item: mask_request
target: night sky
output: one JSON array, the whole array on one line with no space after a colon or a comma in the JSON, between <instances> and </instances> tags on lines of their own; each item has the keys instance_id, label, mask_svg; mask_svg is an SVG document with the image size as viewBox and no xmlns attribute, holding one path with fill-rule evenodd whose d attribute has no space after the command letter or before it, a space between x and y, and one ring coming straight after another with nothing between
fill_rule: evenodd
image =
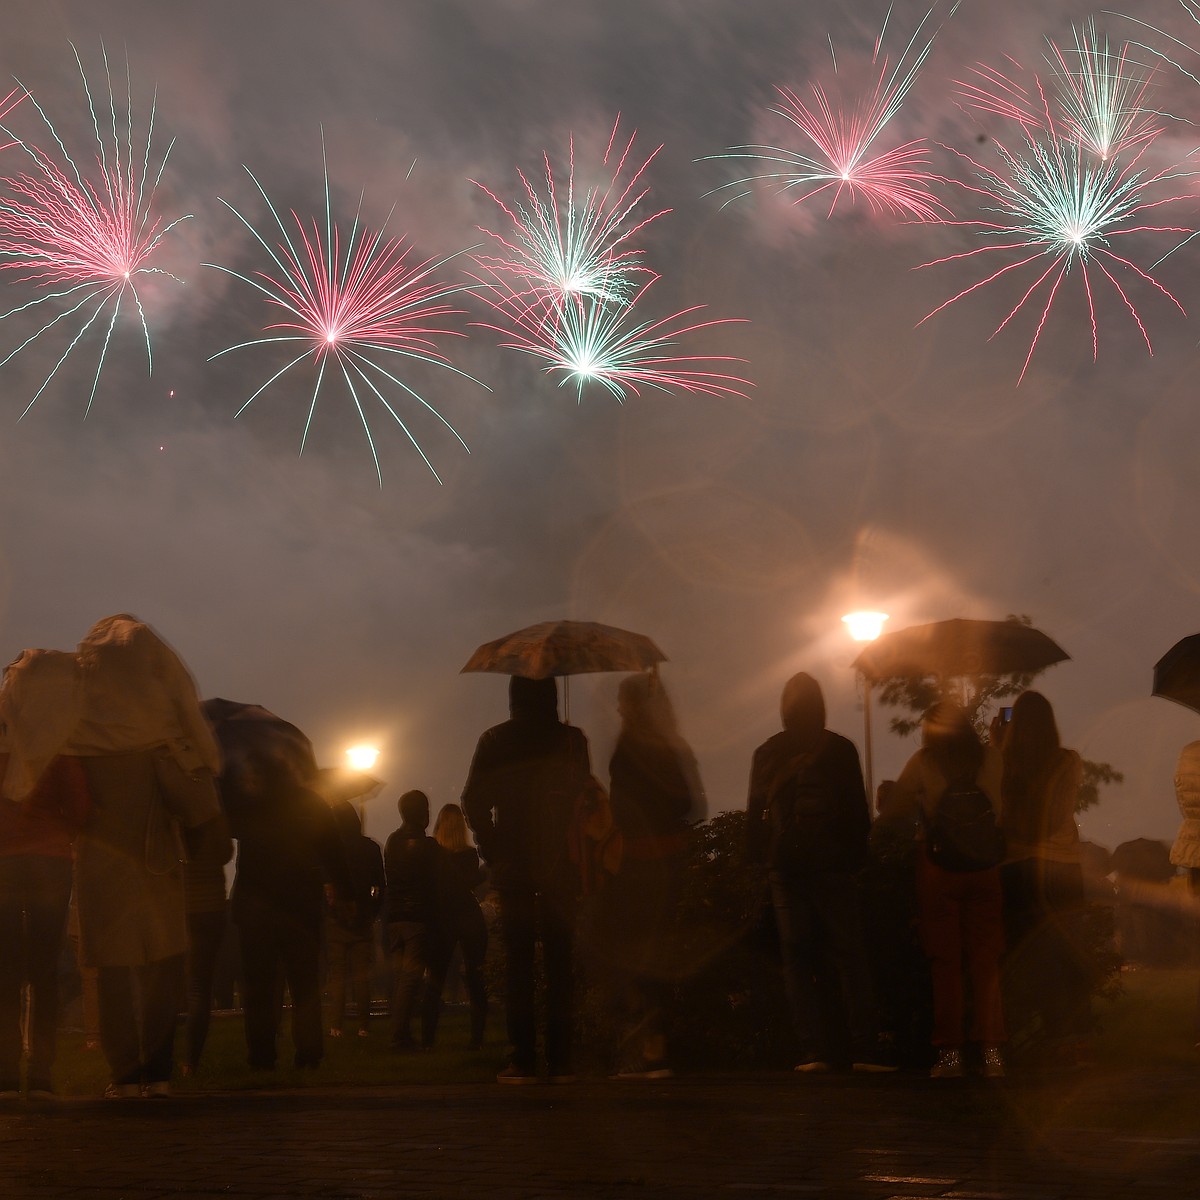
<instances>
[{"instance_id":1,"label":"night sky","mask_svg":"<svg viewBox=\"0 0 1200 1200\"><path fill-rule=\"evenodd\" d=\"M794 670L810 670L824 686L833 727L862 742L863 714L841 613L880 607L894 628L955 616L1029 615L1072 655L1038 682L1056 706L1065 743L1127 775L1082 822L1085 835L1110 846L1132 836L1172 837L1177 820L1171 780L1178 747L1200 734L1200 717L1149 695L1152 663L1181 636L1200 630L1200 486L1196 373L1200 327L1148 285L1135 291L1155 354L1112 291L1096 290L1100 361L1076 286L1057 302L1023 382L1016 384L1041 307L989 338L1022 289L999 283L917 327L930 310L981 275L972 263L913 269L973 246L971 229L902 223L848 203L793 206L764 188L728 207L709 192L736 175L738 164L704 159L740 143L797 144L798 134L769 113L774 87L830 78L832 38L841 79L866 66L887 5L809 0L197 0L193 3L7 0L0 64L33 93L81 164L95 148L71 41L96 84L105 47L123 100L127 58L137 125L158 85L154 154L175 138L155 207L168 220L187 213L156 260L186 282L156 276L142 293L155 349L151 376L135 318L119 322L94 402L85 418L102 329L81 343L26 417L20 414L70 340L57 327L0 369L0 652L73 647L97 618L126 610L151 623L188 661L202 694L263 703L307 730L327 764L355 740L377 740L386 788L368 808L368 833L381 838L396 824L394 797L418 786L438 805L458 798L478 732L506 715L505 680L457 673L478 643L555 616L603 621L650 634L671 660L662 671L705 775L710 813L743 806L751 749L778 727L778 691ZM203 263L259 267L252 239L220 200L265 219L248 166L282 207L323 214L322 131L338 220L354 218L410 237L422 258L465 251L502 217L471 179L509 197L547 149L560 163L574 133L578 179L589 176L618 114L651 164L649 206L673 210L645 232L657 315L703 303L706 316L745 318L698 338L703 351L745 357L748 399L648 393L621 406L601 389L565 387L476 326L487 311L470 301L454 363L492 389L417 363L406 377L461 431L470 455L436 422L404 409L444 482L439 485L395 425L373 419L384 482L380 488L357 415L339 390L323 397L303 457L298 455L313 375L277 384L235 420L234 411L286 360L268 349L208 358L257 332L264 312L251 290ZM993 129L956 106L954 83L977 62L1040 65L1047 35L1062 42L1093 9L1055 0L963 0L881 145L922 137L980 156ZM1181 161L1200 140L1200 84L1162 63L1154 97L1174 117L1147 166ZM1176 0L1144 0L1136 14L1186 43L1172 46L1131 21L1096 15L1111 38L1153 41L1200 75L1200 29ZM570 716L588 732L602 777L616 728L614 675L574 680ZM1189 311L1200 310L1200 238L1154 272ZM876 778L896 773L915 744L890 735L876 713ZM1174 205L1162 223L1200 228L1200 177L1176 185L1198 199ZM896 0L888 37L901 47L926 5ZM1147 236L1121 245L1144 268L1178 240ZM0 355L34 330L19 316L0 323ZM19 135L46 140L28 102L9 118ZM934 170L964 176L961 161L935 147ZM12 148L0 154L5 173L23 167Z\"/></svg>"}]
</instances>

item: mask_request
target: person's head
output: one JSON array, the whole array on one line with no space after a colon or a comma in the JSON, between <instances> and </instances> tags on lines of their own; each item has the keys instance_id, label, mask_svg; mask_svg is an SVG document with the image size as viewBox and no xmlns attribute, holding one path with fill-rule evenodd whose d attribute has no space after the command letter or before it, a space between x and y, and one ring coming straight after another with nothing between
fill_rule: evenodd
<instances>
[{"instance_id":1,"label":"person's head","mask_svg":"<svg viewBox=\"0 0 1200 1200\"><path fill-rule=\"evenodd\" d=\"M331 806L340 831L345 838L349 839L361 835L362 831L362 826L359 813L351 802L344 800L335 800Z\"/></svg>"},{"instance_id":2,"label":"person's head","mask_svg":"<svg viewBox=\"0 0 1200 1200\"><path fill-rule=\"evenodd\" d=\"M974 777L983 761L984 748L966 710L951 701L940 701L927 710L922 725L922 745L932 756L946 776L953 780L965 776Z\"/></svg>"},{"instance_id":3,"label":"person's head","mask_svg":"<svg viewBox=\"0 0 1200 1200\"><path fill-rule=\"evenodd\" d=\"M433 836L442 847L450 851L457 851L467 848L469 844L465 819L462 809L456 804L451 803L443 806L439 812L434 827Z\"/></svg>"},{"instance_id":4,"label":"person's head","mask_svg":"<svg viewBox=\"0 0 1200 1200\"><path fill-rule=\"evenodd\" d=\"M891 779L884 779L878 785L876 791L876 812L878 816L883 817L889 816L894 802L896 791L896 781Z\"/></svg>"},{"instance_id":5,"label":"person's head","mask_svg":"<svg viewBox=\"0 0 1200 1200\"><path fill-rule=\"evenodd\" d=\"M406 825L424 829L428 828L430 817L429 799L426 794L419 790L411 790L404 793L398 800L398 808L402 822Z\"/></svg>"},{"instance_id":6,"label":"person's head","mask_svg":"<svg viewBox=\"0 0 1200 1200\"><path fill-rule=\"evenodd\" d=\"M556 680L552 677L543 679L531 679L514 675L510 680L509 695L510 714L515 719L550 722L558 720L558 700Z\"/></svg>"},{"instance_id":7,"label":"person's head","mask_svg":"<svg viewBox=\"0 0 1200 1200\"><path fill-rule=\"evenodd\" d=\"M618 687L617 704L623 730L645 737L667 740L677 736L677 724L672 704L660 679L654 674L640 673L624 677Z\"/></svg>"},{"instance_id":8,"label":"person's head","mask_svg":"<svg viewBox=\"0 0 1200 1200\"><path fill-rule=\"evenodd\" d=\"M1049 766L1061 746L1059 732L1051 704L1041 693L1027 690L1018 696L1012 706L1012 714L1006 736L1004 750L1006 761L1019 759L1037 767Z\"/></svg>"},{"instance_id":9,"label":"person's head","mask_svg":"<svg viewBox=\"0 0 1200 1200\"><path fill-rule=\"evenodd\" d=\"M781 718L784 729L796 735L804 742L813 741L824 730L826 717L825 705L819 684L811 675L802 672L794 675L785 684L781 698Z\"/></svg>"}]
</instances>

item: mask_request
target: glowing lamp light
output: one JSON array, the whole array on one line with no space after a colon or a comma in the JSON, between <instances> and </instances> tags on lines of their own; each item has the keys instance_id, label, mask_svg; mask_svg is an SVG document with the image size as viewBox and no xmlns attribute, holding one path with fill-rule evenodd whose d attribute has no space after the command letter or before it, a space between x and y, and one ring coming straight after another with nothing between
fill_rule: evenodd
<instances>
[{"instance_id":1,"label":"glowing lamp light","mask_svg":"<svg viewBox=\"0 0 1200 1200\"><path fill-rule=\"evenodd\" d=\"M859 642L868 642L876 640L880 636L884 624L888 619L888 614L874 611L858 611L841 617L852 639Z\"/></svg>"},{"instance_id":2,"label":"glowing lamp light","mask_svg":"<svg viewBox=\"0 0 1200 1200\"><path fill-rule=\"evenodd\" d=\"M346 758L349 766L356 771L369 771L377 762L379 755L378 748L368 745L358 745L346 750Z\"/></svg>"}]
</instances>

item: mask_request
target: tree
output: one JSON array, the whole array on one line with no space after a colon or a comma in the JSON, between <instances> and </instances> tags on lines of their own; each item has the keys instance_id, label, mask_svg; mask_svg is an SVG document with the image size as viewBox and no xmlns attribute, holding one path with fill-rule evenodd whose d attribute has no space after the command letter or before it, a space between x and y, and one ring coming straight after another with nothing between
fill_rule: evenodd
<instances>
[{"instance_id":1,"label":"tree","mask_svg":"<svg viewBox=\"0 0 1200 1200\"><path fill-rule=\"evenodd\" d=\"M940 700L951 700L965 708L981 737L987 738L997 707L1030 688L1038 672L1001 675L985 675L948 679L931 676L887 679L878 690L878 702L883 706L901 709L910 714L892 717L890 729L899 736L908 736L919 729L924 713ZM1108 763L1084 760L1083 781L1075 810L1083 811L1099 803L1101 786L1123 783L1123 774ZM1006 620L1027 626L1033 624L1030 615L1009 614Z\"/></svg>"}]
</instances>

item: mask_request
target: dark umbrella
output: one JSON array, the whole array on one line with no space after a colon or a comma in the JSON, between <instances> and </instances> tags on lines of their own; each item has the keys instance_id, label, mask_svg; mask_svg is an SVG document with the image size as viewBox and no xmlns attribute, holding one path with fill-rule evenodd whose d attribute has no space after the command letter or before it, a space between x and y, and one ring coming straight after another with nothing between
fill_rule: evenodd
<instances>
[{"instance_id":1,"label":"dark umbrella","mask_svg":"<svg viewBox=\"0 0 1200 1200\"><path fill-rule=\"evenodd\" d=\"M1052 639L1037 629L1012 621L975 620L958 618L908 628L884 634L860 653L852 665L874 684L886 679L934 676L942 678L989 675L1033 674L1070 657Z\"/></svg>"},{"instance_id":2,"label":"dark umbrella","mask_svg":"<svg viewBox=\"0 0 1200 1200\"><path fill-rule=\"evenodd\" d=\"M236 819L241 808L253 802L253 798L242 786L243 775L250 766L265 760L283 763L298 781L310 782L318 771L311 742L299 729L262 706L212 698L202 702L201 709L211 725L221 750L223 763L220 779L222 799L231 818Z\"/></svg>"},{"instance_id":3,"label":"dark umbrella","mask_svg":"<svg viewBox=\"0 0 1200 1200\"><path fill-rule=\"evenodd\" d=\"M586 673L647 670L667 659L660 649L646 636L599 623L563 620L541 623L515 632L480 646L460 671L466 672L491 672L537 679Z\"/></svg>"},{"instance_id":4,"label":"dark umbrella","mask_svg":"<svg viewBox=\"0 0 1200 1200\"><path fill-rule=\"evenodd\" d=\"M1200 713L1200 633L1180 639L1154 666L1152 695L1169 699Z\"/></svg>"}]
</instances>

